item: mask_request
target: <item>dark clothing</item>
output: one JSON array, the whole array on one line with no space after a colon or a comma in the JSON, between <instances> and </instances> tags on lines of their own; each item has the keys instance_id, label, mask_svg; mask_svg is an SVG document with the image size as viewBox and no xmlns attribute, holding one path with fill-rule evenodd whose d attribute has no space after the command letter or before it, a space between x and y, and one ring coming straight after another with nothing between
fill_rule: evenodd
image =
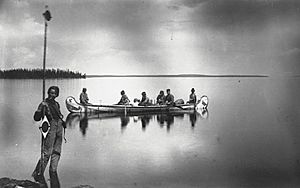
<instances>
[{"instance_id":1,"label":"dark clothing","mask_svg":"<svg viewBox=\"0 0 300 188\"><path fill-rule=\"evenodd\" d=\"M171 94L167 94L165 98L165 103L168 105L174 105L174 96Z\"/></svg>"},{"instance_id":2,"label":"dark clothing","mask_svg":"<svg viewBox=\"0 0 300 188\"><path fill-rule=\"evenodd\" d=\"M83 104L88 104L89 99L87 93L82 92L80 95L80 103Z\"/></svg>"},{"instance_id":3,"label":"dark clothing","mask_svg":"<svg viewBox=\"0 0 300 188\"><path fill-rule=\"evenodd\" d=\"M119 102L118 101L118 105L122 105L129 104L130 100L129 99L126 95L127 94L123 94Z\"/></svg>"},{"instance_id":4,"label":"dark clothing","mask_svg":"<svg viewBox=\"0 0 300 188\"><path fill-rule=\"evenodd\" d=\"M197 98L195 93L191 93L189 97L189 99L188 103L195 104L197 102Z\"/></svg>"},{"instance_id":5,"label":"dark clothing","mask_svg":"<svg viewBox=\"0 0 300 188\"><path fill-rule=\"evenodd\" d=\"M50 121L50 129L46 137L47 138L43 138L44 146L42 149L44 156L44 163L42 171L43 173L45 169L50 158L51 156L51 159L49 171L51 172L55 172L57 169L57 167L61 152L63 128L61 124L62 121L60 120L54 120ZM38 170L40 170L40 159L39 162L37 166L35 171Z\"/></svg>"},{"instance_id":6,"label":"dark clothing","mask_svg":"<svg viewBox=\"0 0 300 188\"><path fill-rule=\"evenodd\" d=\"M49 121L53 120L51 119L58 120L62 118L62 115L60 111L60 107L59 103L54 100L48 98L44 101L48 104L47 105L44 109L45 110L45 114L47 117ZM34 116L34 120L36 121L40 121L43 116L42 107L42 105L40 104L37 111L35 112Z\"/></svg>"},{"instance_id":7,"label":"dark clothing","mask_svg":"<svg viewBox=\"0 0 300 188\"><path fill-rule=\"evenodd\" d=\"M165 95L163 95L159 94L156 99L157 102L156 103L161 105L165 103Z\"/></svg>"},{"instance_id":8,"label":"dark clothing","mask_svg":"<svg viewBox=\"0 0 300 188\"><path fill-rule=\"evenodd\" d=\"M50 160L50 165L49 170L50 178L57 175L57 168L61 153L62 139L63 134L62 115L60 111L60 107L59 103L54 100L47 99L45 100L46 104L44 108L46 117L48 118L50 125L50 129L46 137L42 137L42 146L41 151L43 156L39 160L35 169L32 175L33 177L42 176L44 172L49 160ZM34 121L40 121L43 116L42 110L43 106L41 103L34 115ZM55 182L55 187L60 187L59 182ZM50 183L53 184L53 178Z\"/></svg>"},{"instance_id":9,"label":"dark clothing","mask_svg":"<svg viewBox=\"0 0 300 188\"><path fill-rule=\"evenodd\" d=\"M150 101L151 100L147 97L142 97L142 98L138 105L141 106L146 106L151 104Z\"/></svg>"},{"instance_id":10,"label":"dark clothing","mask_svg":"<svg viewBox=\"0 0 300 188\"><path fill-rule=\"evenodd\" d=\"M46 137L47 138L42 138L43 140L43 145L41 149L42 151L43 158L40 158L38 162L32 175L34 177L39 176L43 176L44 172L49 161L50 159L50 163L49 170L50 178L55 173L57 177L57 171L58 165L60 158L61 152L62 140L63 128L61 124L61 120L55 121L57 120L52 120L50 123L50 129ZM54 187L58 187L59 188L59 184L58 177L56 181L56 179L50 179L50 182L56 182ZM42 160L42 164L41 166L41 162Z\"/></svg>"}]
</instances>

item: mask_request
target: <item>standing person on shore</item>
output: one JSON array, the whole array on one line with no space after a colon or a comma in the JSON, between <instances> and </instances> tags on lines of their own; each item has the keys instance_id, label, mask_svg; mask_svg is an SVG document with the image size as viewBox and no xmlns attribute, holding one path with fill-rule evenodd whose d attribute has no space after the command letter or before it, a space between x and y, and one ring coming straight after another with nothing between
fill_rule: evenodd
<instances>
[{"instance_id":1,"label":"standing person on shore","mask_svg":"<svg viewBox=\"0 0 300 188\"><path fill-rule=\"evenodd\" d=\"M197 102L197 98L195 93L195 89L193 87L191 90L191 94L189 96L189 101L187 101L187 103L192 104L196 104Z\"/></svg>"},{"instance_id":2,"label":"standing person on shore","mask_svg":"<svg viewBox=\"0 0 300 188\"><path fill-rule=\"evenodd\" d=\"M47 184L44 177L44 172L50 158L50 165L49 169L50 181L51 188L59 188L60 184L58 179L57 170L59 160L61 155L61 151L63 134L63 129L65 125L63 120L63 116L60 111L60 107L59 103L54 99L59 96L59 88L56 86L51 86L48 90L48 97L44 101L40 103L37 110L34 115L34 121L40 121L45 114L50 124L50 129L48 133L45 137L46 138L42 137L42 145L41 149L42 157L40 158L32 175L35 181L36 181L47 187Z\"/></svg>"},{"instance_id":3,"label":"standing person on shore","mask_svg":"<svg viewBox=\"0 0 300 188\"><path fill-rule=\"evenodd\" d=\"M170 89L168 89L166 90L167 94L165 98L165 104L170 105L170 106L174 105L174 96L171 94Z\"/></svg>"},{"instance_id":4,"label":"standing person on shore","mask_svg":"<svg viewBox=\"0 0 300 188\"><path fill-rule=\"evenodd\" d=\"M89 102L89 100L87 92L87 90L88 89L84 88L83 87L82 92L80 95L80 103L84 105L89 104L88 100Z\"/></svg>"},{"instance_id":5,"label":"standing person on shore","mask_svg":"<svg viewBox=\"0 0 300 188\"><path fill-rule=\"evenodd\" d=\"M129 104L130 102L129 98L126 96L128 95L126 95L124 90L122 90L121 93L121 98L119 102L116 104L121 105Z\"/></svg>"},{"instance_id":6,"label":"standing person on shore","mask_svg":"<svg viewBox=\"0 0 300 188\"><path fill-rule=\"evenodd\" d=\"M156 99L156 103L160 105L163 105L165 102L165 97L164 92L162 89Z\"/></svg>"}]
</instances>

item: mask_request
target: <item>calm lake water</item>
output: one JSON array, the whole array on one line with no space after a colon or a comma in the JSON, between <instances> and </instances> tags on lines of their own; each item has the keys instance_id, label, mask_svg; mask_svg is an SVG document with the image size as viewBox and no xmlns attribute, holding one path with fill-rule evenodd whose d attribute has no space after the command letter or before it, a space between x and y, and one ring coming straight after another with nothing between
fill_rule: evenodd
<instances>
[{"instance_id":1,"label":"calm lake water","mask_svg":"<svg viewBox=\"0 0 300 188\"><path fill-rule=\"evenodd\" d=\"M62 112L67 118L68 114L64 101L69 95L77 97L85 86L88 90L90 102L97 104L109 104L116 103L120 97L120 92L123 88L131 100L141 97L141 92L145 90L150 98L155 98L160 90L170 88L176 99L180 98L187 100L192 86L196 89L197 96L206 95L210 98L207 114L160 115L151 115L136 117L91 117L86 119L78 116L73 117L69 116L68 127L66 131L67 143L63 144L62 155L58 170L60 180L62 187L69 187L88 184L97 187L279 187L300 187L300 89L299 78L161 78L90 78L83 80L47 80L46 89L51 85L57 85L61 88L60 95L57 99L61 105ZM32 179L31 174L40 155L40 134L37 123L33 121L33 114L42 98L42 82L38 80L0 80L0 152L0 177L9 177L19 179ZM45 175L49 179L47 167Z\"/></svg>"}]
</instances>

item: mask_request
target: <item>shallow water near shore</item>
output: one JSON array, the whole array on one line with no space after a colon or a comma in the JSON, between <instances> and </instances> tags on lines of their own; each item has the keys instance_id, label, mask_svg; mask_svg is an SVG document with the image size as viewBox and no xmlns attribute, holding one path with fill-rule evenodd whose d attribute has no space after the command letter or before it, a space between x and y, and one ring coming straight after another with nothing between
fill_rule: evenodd
<instances>
[{"instance_id":1,"label":"shallow water near shore","mask_svg":"<svg viewBox=\"0 0 300 188\"><path fill-rule=\"evenodd\" d=\"M96 187L251 187L296 187L300 185L300 112L300 91L299 78L89 78L81 80L46 80L46 89L51 85L58 85L60 89L60 96L56 99L60 102L62 114L69 118L66 134L68 142L63 145L62 154L58 169L59 177L62 187L68 187L87 184ZM37 123L33 121L33 114L42 98L42 80L0 80L0 151L0 177L9 177L17 179L29 179L39 157L40 151L40 134ZM181 98L186 101L192 87L196 89L197 96L205 95L209 97L208 113L203 114L149 115L137 116L97 117L69 116L64 101L68 95L78 97L83 87L87 88L91 104L109 104L116 103L120 97L120 91L124 89L131 100L141 97L141 92L145 91L150 98L154 99L160 91L170 88L176 99ZM46 169L46 178L50 178Z\"/></svg>"}]
</instances>

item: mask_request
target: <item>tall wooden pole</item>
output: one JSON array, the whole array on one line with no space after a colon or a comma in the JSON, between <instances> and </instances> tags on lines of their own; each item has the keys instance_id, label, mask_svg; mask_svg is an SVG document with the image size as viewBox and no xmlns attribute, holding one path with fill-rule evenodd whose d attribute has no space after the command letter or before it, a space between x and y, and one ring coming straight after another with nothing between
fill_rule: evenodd
<instances>
[{"instance_id":1,"label":"tall wooden pole","mask_svg":"<svg viewBox=\"0 0 300 188\"><path fill-rule=\"evenodd\" d=\"M45 76L46 60L46 54L47 38L47 27L48 25L46 20L45 18L45 23L44 38L44 46L43 61L43 100L45 100Z\"/></svg>"},{"instance_id":2,"label":"tall wooden pole","mask_svg":"<svg viewBox=\"0 0 300 188\"><path fill-rule=\"evenodd\" d=\"M48 7L46 4L45 9L46 9L44 13L43 13L45 25L44 38L44 46L43 63L43 101L45 98L45 75L46 61L46 57L47 41L47 25L48 27L47 21L50 21L52 17L51 16L49 9L48 11Z\"/></svg>"}]
</instances>

